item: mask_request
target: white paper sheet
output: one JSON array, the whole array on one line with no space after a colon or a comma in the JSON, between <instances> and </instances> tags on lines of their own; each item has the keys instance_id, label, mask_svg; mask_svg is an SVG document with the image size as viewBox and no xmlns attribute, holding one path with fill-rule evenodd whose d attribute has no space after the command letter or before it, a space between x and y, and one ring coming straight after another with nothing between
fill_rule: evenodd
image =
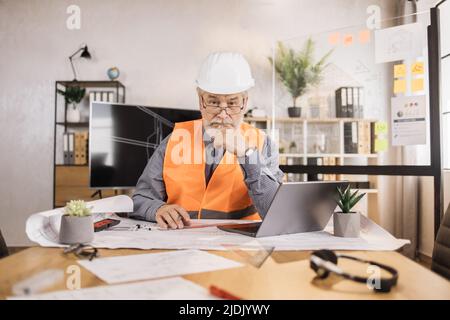
<instances>
[{"instance_id":1,"label":"white paper sheet","mask_svg":"<svg viewBox=\"0 0 450 320\"><path fill-rule=\"evenodd\" d=\"M115 257L99 258L91 261L87 260L79 260L78 263L104 281L110 284L159 278L226 269L240 267L242 264L232 260L224 258L220 256L203 251L195 250L182 250L159 253L131 255Z\"/></svg>"},{"instance_id":2,"label":"white paper sheet","mask_svg":"<svg viewBox=\"0 0 450 320\"><path fill-rule=\"evenodd\" d=\"M158 229L155 223L146 222L118 217L111 213L96 214L96 219L110 217L121 220L115 231L104 231L96 233L92 245L98 248L116 249L121 248L150 249L189 249L212 250L227 250L227 246L259 247L275 247L275 251L328 249L333 250L396 250L409 243L409 240L397 239L368 218L361 216L361 234L359 238L342 238L333 236L332 218L324 231L294 234L261 238L257 239L242 235L223 231L215 227L211 227L162 231ZM58 242L59 223L62 210L57 209L32 215L27 222L27 234L30 240L47 247L63 247ZM198 223L247 223L252 221L240 220L199 220ZM126 196L118 196L129 199L125 201L126 207L119 210L125 212L132 207L132 200ZM145 228L136 229L132 227L138 224ZM111 206L108 211L116 211Z\"/></svg>"},{"instance_id":3,"label":"white paper sheet","mask_svg":"<svg viewBox=\"0 0 450 320\"><path fill-rule=\"evenodd\" d=\"M376 63L382 63L415 58L422 56L425 46L426 35L425 32L425 27L419 22L377 30L376 30L374 35L375 41L375 59Z\"/></svg>"},{"instance_id":4,"label":"white paper sheet","mask_svg":"<svg viewBox=\"0 0 450 320\"><path fill-rule=\"evenodd\" d=\"M219 299L209 294L206 289L194 283L179 277L149 281L126 284L102 286L77 290L67 290L27 296L13 296L7 298L10 300L187 300L196 300Z\"/></svg>"}]
</instances>

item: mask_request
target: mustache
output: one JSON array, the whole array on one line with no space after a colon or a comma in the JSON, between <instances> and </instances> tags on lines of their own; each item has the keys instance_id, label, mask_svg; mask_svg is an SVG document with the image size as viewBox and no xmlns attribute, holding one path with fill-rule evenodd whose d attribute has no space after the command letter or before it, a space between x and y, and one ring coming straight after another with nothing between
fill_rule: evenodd
<instances>
[{"instance_id":1,"label":"mustache","mask_svg":"<svg viewBox=\"0 0 450 320\"><path fill-rule=\"evenodd\" d=\"M208 124L210 125L208 126L230 126L234 127L236 125L232 122L212 122Z\"/></svg>"}]
</instances>

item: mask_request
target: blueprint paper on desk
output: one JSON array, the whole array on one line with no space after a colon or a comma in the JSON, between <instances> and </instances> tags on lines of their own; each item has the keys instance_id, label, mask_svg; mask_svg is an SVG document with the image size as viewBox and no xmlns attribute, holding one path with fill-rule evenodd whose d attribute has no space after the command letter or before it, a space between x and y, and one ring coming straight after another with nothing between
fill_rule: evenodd
<instances>
[{"instance_id":1,"label":"blueprint paper on desk","mask_svg":"<svg viewBox=\"0 0 450 320\"><path fill-rule=\"evenodd\" d=\"M68 290L25 296L13 296L7 298L10 300L187 300L185 299L194 300L219 299L213 296L204 288L192 282L179 277L141 282L126 284L102 286L77 290Z\"/></svg>"},{"instance_id":2,"label":"blueprint paper on desk","mask_svg":"<svg viewBox=\"0 0 450 320\"><path fill-rule=\"evenodd\" d=\"M26 222L26 232L29 239L43 246L47 246L56 247L56 246L65 247L66 245L59 244L59 233L61 217L64 212L64 208L57 208L57 209L45 211L31 215ZM103 219L112 215L110 212L133 212L133 203L130 197L123 195L120 195L112 197L87 202L87 206L91 208L95 221Z\"/></svg>"},{"instance_id":3,"label":"blueprint paper on desk","mask_svg":"<svg viewBox=\"0 0 450 320\"><path fill-rule=\"evenodd\" d=\"M359 238L342 238L333 236L332 218L324 231L294 234L261 238L253 238L238 234L223 231L214 226L209 227L164 231L158 230L155 223L145 222L119 217L112 213L96 213L95 220L108 217L122 220L117 231L104 231L96 233L92 245L98 248L108 248L113 249L124 248L147 249L189 249L212 250L227 250L231 247L238 247L258 250L262 247L267 248L273 246L275 251L327 249L334 250L363 250L386 251L396 250L409 243L409 240L397 239L385 230L366 217L361 216L361 234ZM44 247L64 247L58 243L59 226L62 208L35 214L28 219L26 229L29 239ZM90 206L95 204L96 212L130 212L133 207L132 201L128 196L120 196L89 202ZM226 223L247 223L253 221L239 220L219 220L205 219L197 222L215 224ZM151 230L143 228L137 230L130 228L137 224L150 226Z\"/></svg>"}]
</instances>

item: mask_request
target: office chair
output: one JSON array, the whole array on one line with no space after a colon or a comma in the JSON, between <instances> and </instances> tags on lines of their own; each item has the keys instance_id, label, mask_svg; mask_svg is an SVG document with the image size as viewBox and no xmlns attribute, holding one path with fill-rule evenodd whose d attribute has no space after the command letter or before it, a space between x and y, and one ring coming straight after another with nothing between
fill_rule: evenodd
<instances>
[{"instance_id":1,"label":"office chair","mask_svg":"<svg viewBox=\"0 0 450 320\"><path fill-rule=\"evenodd\" d=\"M8 256L9 254L5 241L2 235L1 230L0 231L0 258L2 258Z\"/></svg>"},{"instance_id":2,"label":"office chair","mask_svg":"<svg viewBox=\"0 0 450 320\"><path fill-rule=\"evenodd\" d=\"M447 209L440 227L438 231L437 237L435 243L433 252L431 269L437 273L450 280L450 204Z\"/></svg>"}]
</instances>

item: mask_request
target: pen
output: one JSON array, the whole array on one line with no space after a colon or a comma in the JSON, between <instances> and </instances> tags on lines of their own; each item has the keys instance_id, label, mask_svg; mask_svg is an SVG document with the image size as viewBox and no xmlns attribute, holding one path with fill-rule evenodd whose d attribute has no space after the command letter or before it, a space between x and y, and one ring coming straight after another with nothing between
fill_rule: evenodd
<instances>
[{"instance_id":1,"label":"pen","mask_svg":"<svg viewBox=\"0 0 450 320\"><path fill-rule=\"evenodd\" d=\"M224 290L217 287L218 286L211 285L209 289L210 293L211 294L217 297L229 300L242 300L242 298L236 296Z\"/></svg>"}]
</instances>

